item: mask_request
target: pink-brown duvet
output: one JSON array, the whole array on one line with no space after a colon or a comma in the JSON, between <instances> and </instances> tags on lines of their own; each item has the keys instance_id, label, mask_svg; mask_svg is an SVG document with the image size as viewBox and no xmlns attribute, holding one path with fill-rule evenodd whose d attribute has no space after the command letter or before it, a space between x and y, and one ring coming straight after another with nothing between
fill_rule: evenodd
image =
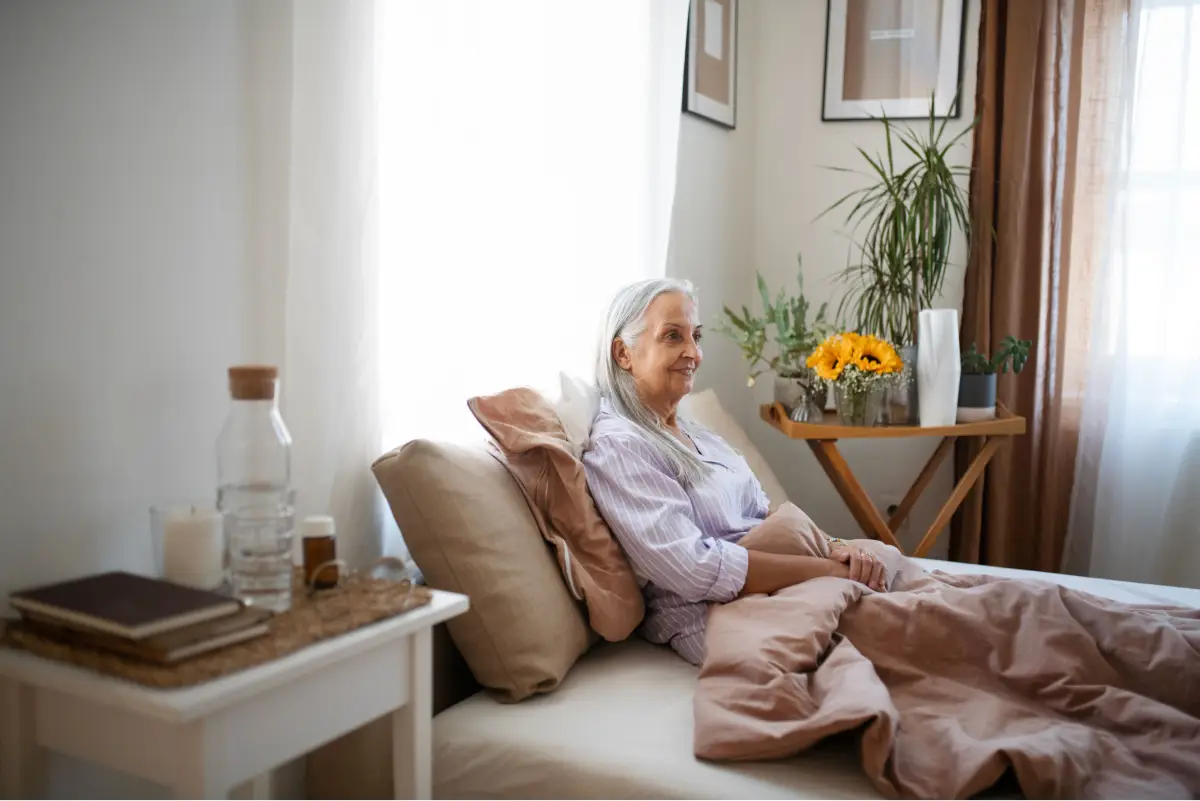
<instances>
[{"instance_id":1,"label":"pink-brown duvet","mask_svg":"<svg viewBox=\"0 0 1200 801\"><path fill-rule=\"evenodd\" d=\"M706 637L707 652L695 698L695 754L715 760L759 760L794 754L833 734L861 729L861 763L871 782L885 795L899 797L964 797L987 789L1010 767L1028 797L1193 798L1200 794L1200 610L1126 605L1044 582L928 573L894 549L874 543L890 566L891 592L878 594L843 579L817 579L769 595L750 596L711 608ZM824 537L797 507L785 505L742 541L748 547L769 551L827 555Z\"/></svg>"}]
</instances>

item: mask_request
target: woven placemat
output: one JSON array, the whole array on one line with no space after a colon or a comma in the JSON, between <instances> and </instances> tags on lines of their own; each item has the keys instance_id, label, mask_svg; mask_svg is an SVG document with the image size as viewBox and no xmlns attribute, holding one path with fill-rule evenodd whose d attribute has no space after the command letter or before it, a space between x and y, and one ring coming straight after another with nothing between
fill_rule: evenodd
<instances>
[{"instance_id":1,"label":"woven placemat","mask_svg":"<svg viewBox=\"0 0 1200 801\"><path fill-rule=\"evenodd\" d=\"M432 592L426 587L358 574L347 577L335 588L310 595L304 585L301 570L294 574L293 604L290 609L271 618L269 632L260 637L168 666L160 665L84 646L68 644L36 634L17 621L9 621L0 634L0 645L25 649L40 656L73 664L143 685L159 688L176 688L198 684L277 659L325 639L331 638L426 605L432 600Z\"/></svg>"}]
</instances>

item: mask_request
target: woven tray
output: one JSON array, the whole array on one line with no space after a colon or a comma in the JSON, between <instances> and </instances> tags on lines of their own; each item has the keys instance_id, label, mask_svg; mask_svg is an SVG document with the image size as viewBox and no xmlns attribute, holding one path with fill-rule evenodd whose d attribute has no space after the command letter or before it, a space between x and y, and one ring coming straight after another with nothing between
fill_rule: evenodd
<instances>
[{"instance_id":1,"label":"woven tray","mask_svg":"<svg viewBox=\"0 0 1200 801\"><path fill-rule=\"evenodd\" d=\"M10 621L0 634L0 645L25 649L40 656L88 668L107 675L155 688L176 688L198 684L277 659L320 641L349 632L428 604L432 599L432 592L425 587L357 574L348 577L337 587L310 596L304 585L301 570L294 574L293 604L289 610L271 618L269 632L260 637L168 666L160 665L83 646L72 645L38 635L23 627L19 621Z\"/></svg>"}]
</instances>

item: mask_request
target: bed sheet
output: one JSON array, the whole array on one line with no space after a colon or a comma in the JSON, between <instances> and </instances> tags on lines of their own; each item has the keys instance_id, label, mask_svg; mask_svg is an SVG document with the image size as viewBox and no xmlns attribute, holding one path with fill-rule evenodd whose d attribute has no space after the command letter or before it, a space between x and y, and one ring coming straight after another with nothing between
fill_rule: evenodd
<instances>
[{"instance_id":1,"label":"bed sheet","mask_svg":"<svg viewBox=\"0 0 1200 801\"><path fill-rule=\"evenodd\" d=\"M880 798L861 771L854 736L828 741L798 757L777 761L734 764L705 762L694 758L692 700L698 670L667 649L635 639L596 647L579 662L556 692L514 704L502 704L481 693L440 714L434 721L434 796L447 798ZM1200 591L977 566L923 559L925 568L957 573L978 572L1043 579L1126 602L1200 607ZM1012 787L996 787L990 797L1020 797Z\"/></svg>"}]
</instances>

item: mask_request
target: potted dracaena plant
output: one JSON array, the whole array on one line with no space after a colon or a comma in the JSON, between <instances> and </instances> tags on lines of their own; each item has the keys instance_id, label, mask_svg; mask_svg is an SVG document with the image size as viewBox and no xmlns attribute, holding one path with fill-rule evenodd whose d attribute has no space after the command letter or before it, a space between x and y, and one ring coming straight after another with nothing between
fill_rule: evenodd
<instances>
[{"instance_id":1,"label":"potted dracaena plant","mask_svg":"<svg viewBox=\"0 0 1200 801\"><path fill-rule=\"evenodd\" d=\"M1032 340L1020 340L1010 335L1004 338L992 358L979 351L974 343L962 357L958 404L956 419L961 423L993 419L995 415L997 375L1008 372L1010 366L1014 374L1020 373L1028 359Z\"/></svg>"},{"instance_id":2,"label":"potted dracaena plant","mask_svg":"<svg viewBox=\"0 0 1200 801\"><path fill-rule=\"evenodd\" d=\"M821 341L828 328L826 320L827 304L822 304L810 321L810 304L804 295L802 271L797 273L799 293L792 297L782 287L773 299L761 274L757 274L757 285L763 308L761 315L755 315L743 305L739 314L724 305L722 319L717 322L716 330L731 339L737 344L749 366L747 385L752 388L763 373L769 371L775 374L774 399L783 405L790 418L799 422L821 420L827 397L827 386L806 364L808 357ZM773 355L769 355L769 339L774 342Z\"/></svg>"},{"instance_id":3,"label":"potted dracaena plant","mask_svg":"<svg viewBox=\"0 0 1200 801\"><path fill-rule=\"evenodd\" d=\"M942 290L949 262L951 242L955 229L970 236L967 192L958 181L969 174L971 167L950 164L947 154L974 128L974 121L953 135L946 133L947 118L936 121L931 98L927 129L901 126L882 115L886 152L872 156L862 148L857 148L866 165L865 171L834 167L829 169L867 175L869 182L838 200L818 216L823 216L837 209L846 211L845 222L860 239L854 244L858 254L838 276L848 287L836 314L845 327L895 343L905 367L905 380L896 382L884 401L883 423L916 423L918 411L917 382L912 372L917 363L917 322L920 309L931 307Z\"/></svg>"}]
</instances>

